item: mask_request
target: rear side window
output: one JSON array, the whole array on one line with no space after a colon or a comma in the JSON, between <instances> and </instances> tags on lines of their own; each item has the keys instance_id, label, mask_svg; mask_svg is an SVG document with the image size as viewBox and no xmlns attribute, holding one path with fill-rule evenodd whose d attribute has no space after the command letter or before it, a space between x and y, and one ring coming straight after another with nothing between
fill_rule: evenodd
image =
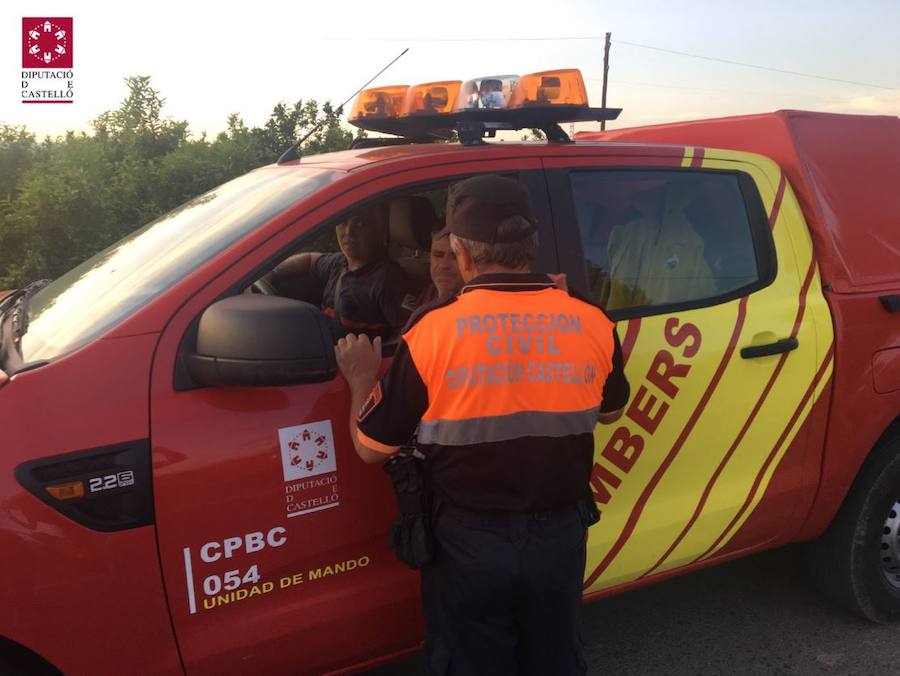
<instances>
[{"instance_id":1,"label":"rear side window","mask_svg":"<svg viewBox=\"0 0 900 676\"><path fill-rule=\"evenodd\" d=\"M702 171L597 170L571 172L570 179L584 258L588 289L594 301L621 317L645 315L715 304L750 292L766 284L773 276L770 238L764 210L752 180L744 174Z\"/></svg>"}]
</instances>

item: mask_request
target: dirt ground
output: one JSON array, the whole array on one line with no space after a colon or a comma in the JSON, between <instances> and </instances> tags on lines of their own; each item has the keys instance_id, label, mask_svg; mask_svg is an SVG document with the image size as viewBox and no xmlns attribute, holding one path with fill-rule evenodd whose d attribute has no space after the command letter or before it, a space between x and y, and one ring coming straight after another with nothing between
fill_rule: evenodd
<instances>
[{"instance_id":1,"label":"dirt ground","mask_svg":"<svg viewBox=\"0 0 900 676\"><path fill-rule=\"evenodd\" d=\"M900 626L877 626L844 612L822 597L807 578L801 547L790 547L753 556L590 604L585 609L586 656L590 674L693 676L697 675L790 674L815 675L900 673ZM370 676L408 676L425 673L420 654L401 663L369 671Z\"/></svg>"}]
</instances>

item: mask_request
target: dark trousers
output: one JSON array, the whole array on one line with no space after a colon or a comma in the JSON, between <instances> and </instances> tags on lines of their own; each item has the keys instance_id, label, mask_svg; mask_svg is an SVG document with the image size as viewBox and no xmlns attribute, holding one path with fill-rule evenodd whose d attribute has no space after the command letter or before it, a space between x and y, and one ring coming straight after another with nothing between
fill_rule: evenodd
<instances>
[{"instance_id":1,"label":"dark trousers","mask_svg":"<svg viewBox=\"0 0 900 676\"><path fill-rule=\"evenodd\" d=\"M554 676L582 675L586 673L581 636L581 602L586 550L586 531L577 511L528 514L478 514L444 506L435 523L436 555L433 561L422 568L422 595L426 624L426 658L430 676L494 676L517 675Z\"/></svg>"}]
</instances>

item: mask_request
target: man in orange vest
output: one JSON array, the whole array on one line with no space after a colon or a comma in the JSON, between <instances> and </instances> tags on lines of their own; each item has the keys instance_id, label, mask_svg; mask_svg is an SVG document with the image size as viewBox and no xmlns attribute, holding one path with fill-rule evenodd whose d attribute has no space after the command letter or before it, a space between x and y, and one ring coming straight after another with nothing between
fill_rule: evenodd
<instances>
[{"instance_id":1,"label":"man in orange vest","mask_svg":"<svg viewBox=\"0 0 900 676\"><path fill-rule=\"evenodd\" d=\"M349 335L337 344L338 363L352 390L351 432L361 459L374 463L389 458L415 434L435 500L433 559L421 567L428 671L435 674L528 674L561 676L586 673L580 633L580 613L587 527L599 517L589 489L595 423L612 423L620 417L630 395L614 325L600 309L559 288L548 275L532 273L538 238L526 189L515 180L489 175L466 179L452 186L448 195L447 227L465 285L458 295L417 311L408 323L389 371L376 383L381 357L381 340Z\"/></svg>"}]
</instances>

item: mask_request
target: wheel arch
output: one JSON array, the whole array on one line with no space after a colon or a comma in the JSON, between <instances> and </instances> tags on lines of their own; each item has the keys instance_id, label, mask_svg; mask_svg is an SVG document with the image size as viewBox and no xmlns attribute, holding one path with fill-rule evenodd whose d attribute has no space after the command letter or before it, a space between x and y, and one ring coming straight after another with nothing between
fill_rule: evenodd
<instances>
[{"instance_id":1,"label":"wheel arch","mask_svg":"<svg viewBox=\"0 0 900 676\"><path fill-rule=\"evenodd\" d=\"M900 433L900 411L884 427L874 441L862 444L863 449L857 452L845 451L847 458L844 462L843 469L854 469L849 476L827 476L830 470L836 474L841 468L828 463L828 454L837 452L836 444L827 441L822 463L822 476L818 493L804 525L793 539L797 541L809 541L821 536L831 524L839 513L851 490L879 448L885 445L895 435Z\"/></svg>"},{"instance_id":2,"label":"wheel arch","mask_svg":"<svg viewBox=\"0 0 900 676\"><path fill-rule=\"evenodd\" d=\"M807 546L808 561L813 579L825 594L849 610L864 618L878 623L895 622L900 618L900 590L885 584L881 568L873 572L871 553L881 540L881 554L875 557L876 562L885 548L881 533L886 506L882 504L887 499L887 508L897 500L896 488L900 470L897 463L900 456L900 417L895 417L880 436L860 467L836 514L824 532Z\"/></svg>"}]
</instances>

